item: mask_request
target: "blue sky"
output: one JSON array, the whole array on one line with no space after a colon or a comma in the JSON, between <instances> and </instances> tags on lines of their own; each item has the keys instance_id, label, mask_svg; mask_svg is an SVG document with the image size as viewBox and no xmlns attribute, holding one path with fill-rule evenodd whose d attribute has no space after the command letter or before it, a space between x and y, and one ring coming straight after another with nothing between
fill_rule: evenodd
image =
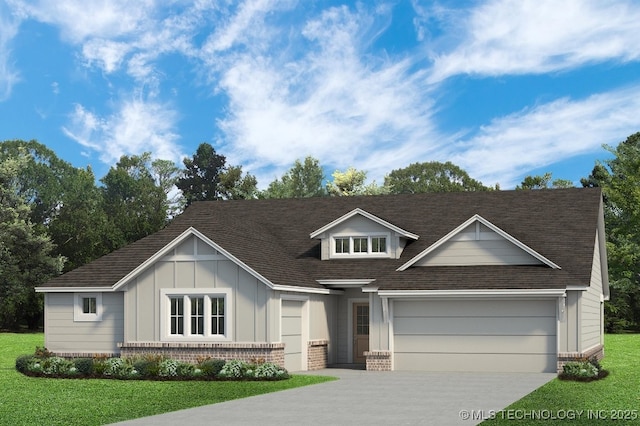
<instances>
[{"instance_id":1,"label":"blue sky","mask_svg":"<svg viewBox=\"0 0 640 426\"><path fill-rule=\"evenodd\" d=\"M386 173L417 161L452 161L489 186L498 183L505 189L514 187L527 175L553 171L554 177L576 181L589 174L596 160L608 158L602 144L615 145L640 129L640 1L517 0L473 1L383 1L349 2L310 0L197 1L111 0L0 0L0 139L36 139L76 166L91 166L100 179L121 155L150 151L154 156L179 162L202 142L209 142L232 163L257 176L261 188L290 168L296 159L314 155L329 172L351 166L368 171L368 177L381 183Z\"/></svg>"}]
</instances>

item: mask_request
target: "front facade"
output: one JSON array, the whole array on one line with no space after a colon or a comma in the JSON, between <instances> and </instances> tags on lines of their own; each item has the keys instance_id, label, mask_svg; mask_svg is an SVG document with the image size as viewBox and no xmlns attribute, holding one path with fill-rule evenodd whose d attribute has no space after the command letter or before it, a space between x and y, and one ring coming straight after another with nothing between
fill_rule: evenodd
<instances>
[{"instance_id":1,"label":"front facade","mask_svg":"<svg viewBox=\"0 0 640 426\"><path fill-rule=\"evenodd\" d=\"M195 203L163 230L59 277L36 290L45 293L45 344L50 351L66 356L158 353L193 362L205 357L271 361L297 372L338 364L365 364L368 370L485 371L555 371L566 360L603 354L603 301L609 296L601 192L593 189L547 190L274 200L256 200Z\"/></svg>"}]
</instances>

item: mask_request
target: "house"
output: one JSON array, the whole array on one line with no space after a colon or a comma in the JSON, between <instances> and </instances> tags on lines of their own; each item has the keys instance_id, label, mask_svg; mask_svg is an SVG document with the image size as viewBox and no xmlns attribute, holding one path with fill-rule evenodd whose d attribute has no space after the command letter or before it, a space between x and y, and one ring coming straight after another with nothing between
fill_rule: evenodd
<instances>
[{"instance_id":1,"label":"house","mask_svg":"<svg viewBox=\"0 0 640 426\"><path fill-rule=\"evenodd\" d=\"M191 362L199 357L262 359L278 363L293 371L321 368L328 364L363 363L371 370L555 372L566 360L603 355L603 301L609 297L602 198L599 188L551 190L413 194L380 196L195 202L163 230L54 279L36 289L45 294L45 344L50 351L66 356L160 353Z\"/></svg>"}]
</instances>

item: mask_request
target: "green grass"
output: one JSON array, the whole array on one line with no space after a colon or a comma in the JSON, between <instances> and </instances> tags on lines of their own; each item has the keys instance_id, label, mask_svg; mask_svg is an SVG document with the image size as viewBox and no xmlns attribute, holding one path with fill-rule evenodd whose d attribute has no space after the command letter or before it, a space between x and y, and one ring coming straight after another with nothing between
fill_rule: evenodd
<instances>
[{"instance_id":1,"label":"green grass","mask_svg":"<svg viewBox=\"0 0 640 426\"><path fill-rule=\"evenodd\" d=\"M591 424L599 426L612 425L640 425L640 334L635 334L605 335L605 357L601 365L610 372L609 376L599 381L585 382L562 381L555 379L508 407L491 420L481 423L484 426L507 425L511 426L564 424L569 423L578 425ZM531 416L540 414L541 419L531 419ZM573 416L576 420L567 420L566 416ZM627 420L623 420L625 415L631 416ZM614 417L624 417L615 421Z\"/></svg>"},{"instance_id":2,"label":"green grass","mask_svg":"<svg viewBox=\"0 0 640 426\"><path fill-rule=\"evenodd\" d=\"M193 407L210 404L334 380L333 377L294 375L288 380L269 382L216 382L196 381L184 382L138 381L31 378L18 373L15 369L15 360L18 355L33 353L36 346L43 346L43 334L20 334L0 333L0 425L99 425Z\"/></svg>"}]
</instances>

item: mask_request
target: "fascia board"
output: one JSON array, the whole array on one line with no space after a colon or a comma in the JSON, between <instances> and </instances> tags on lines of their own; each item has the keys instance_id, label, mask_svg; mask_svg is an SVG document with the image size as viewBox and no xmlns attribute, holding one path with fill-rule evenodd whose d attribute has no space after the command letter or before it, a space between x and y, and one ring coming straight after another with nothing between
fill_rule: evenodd
<instances>
[{"instance_id":1,"label":"fascia board","mask_svg":"<svg viewBox=\"0 0 640 426\"><path fill-rule=\"evenodd\" d=\"M444 244L464 229L473 223L479 222L486 226L493 231L541 262L554 269L561 269L561 267L535 251L517 239L477 214L476 214L440 239L404 264L397 269L397 271L404 271L432 252Z\"/></svg>"},{"instance_id":2,"label":"fascia board","mask_svg":"<svg viewBox=\"0 0 640 426\"><path fill-rule=\"evenodd\" d=\"M406 238L417 240L419 236L396 226L378 217L359 208L357 208L311 233L309 238L316 238L326 231L358 214L391 230Z\"/></svg>"},{"instance_id":3,"label":"fascia board","mask_svg":"<svg viewBox=\"0 0 640 426\"><path fill-rule=\"evenodd\" d=\"M500 290L382 290L378 291L378 295L382 297L404 298L427 297L519 297L559 297L567 295L565 289L530 289L524 290L502 289Z\"/></svg>"},{"instance_id":4,"label":"fascia board","mask_svg":"<svg viewBox=\"0 0 640 426\"><path fill-rule=\"evenodd\" d=\"M78 293L76 292L89 293L112 292L114 291L113 287L49 287L42 286L34 288L37 293Z\"/></svg>"}]
</instances>

